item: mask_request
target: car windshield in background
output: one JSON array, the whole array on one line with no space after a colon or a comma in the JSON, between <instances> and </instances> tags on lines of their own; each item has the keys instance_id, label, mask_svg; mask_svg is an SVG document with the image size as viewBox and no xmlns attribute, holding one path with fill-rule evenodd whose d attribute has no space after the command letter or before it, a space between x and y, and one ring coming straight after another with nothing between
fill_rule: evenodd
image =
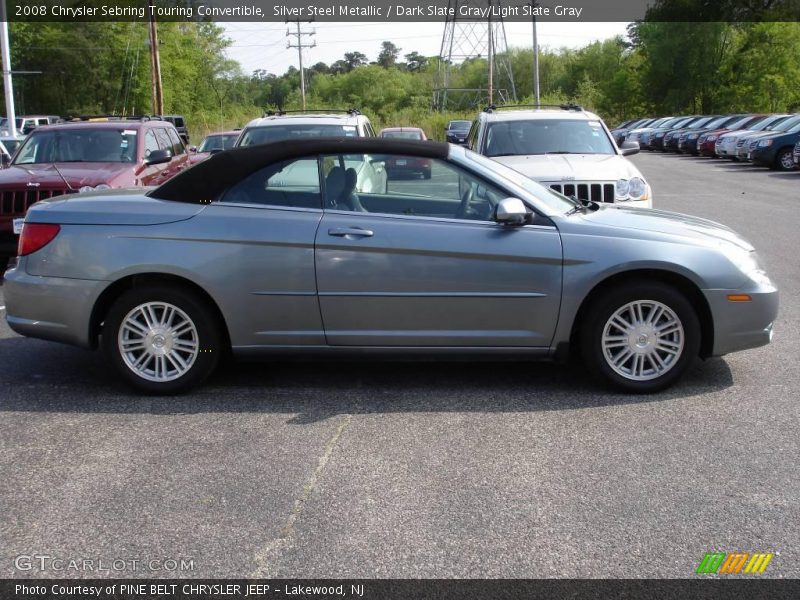
<instances>
[{"instance_id":1,"label":"car windshield in background","mask_svg":"<svg viewBox=\"0 0 800 600\"><path fill-rule=\"evenodd\" d=\"M210 152L216 150L226 150L233 147L238 138L238 134L233 134L231 135L210 135L205 138L198 150L198 152Z\"/></svg>"},{"instance_id":2,"label":"car windshield in background","mask_svg":"<svg viewBox=\"0 0 800 600\"><path fill-rule=\"evenodd\" d=\"M794 132L797 125L800 124L800 116L794 116L783 121L772 129L772 131L777 132Z\"/></svg>"},{"instance_id":3,"label":"car windshield in background","mask_svg":"<svg viewBox=\"0 0 800 600\"><path fill-rule=\"evenodd\" d=\"M382 137L389 138L401 139L420 140L422 139L420 132L414 131L388 131L383 133Z\"/></svg>"},{"instance_id":4,"label":"car windshield in background","mask_svg":"<svg viewBox=\"0 0 800 600\"><path fill-rule=\"evenodd\" d=\"M449 126L449 131L469 131L471 125L471 121L452 121Z\"/></svg>"},{"instance_id":5,"label":"car windshield in background","mask_svg":"<svg viewBox=\"0 0 800 600\"><path fill-rule=\"evenodd\" d=\"M288 125L273 125L249 128L244 133L239 146L250 146L270 143L293 139L325 137L357 137L356 126L324 124Z\"/></svg>"},{"instance_id":6,"label":"car windshield in background","mask_svg":"<svg viewBox=\"0 0 800 600\"><path fill-rule=\"evenodd\" d=\"M493 123L488 129L485 155L491 157L517 155L556 154L616 154L614 147L605 132L600 121L592 121L568 119L539 119L529 121L513 120Z\"/></svg>"},{"instance_id":7,"label":"car windshield in background","mask_svg":"<svg viewBox=\"0 0 800 600\"><path fill-rule=\"evenodd\" d=\"M137 134L136 130L118 129L82 129L62 129L32 133L18 153L13 164L34 164L60 162L136 162Z\"/></svg>"},{"instance_id":8,"label":"car windshield in background","mask_svg":"<svg viewBox=\"0 0 800 600\"><path fill-rule=\"evenodd\" d=\"M16 151L22 143L20 140L3 140L2 143L10 155L13 156Z\"/></svg>"}]
</instances>

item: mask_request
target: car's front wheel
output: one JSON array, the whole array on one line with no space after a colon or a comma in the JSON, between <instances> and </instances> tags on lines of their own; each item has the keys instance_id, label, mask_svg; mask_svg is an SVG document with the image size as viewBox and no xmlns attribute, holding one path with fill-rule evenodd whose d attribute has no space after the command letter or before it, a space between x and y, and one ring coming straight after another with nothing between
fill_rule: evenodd
<instances>
[{"instance_id":1,"label":"car's front wheel","mask_svg":"<svg viewBox=\"0 0 800 600\"><path fill-rule=\"evenodd\" d=\"M793 170L795 166L793 158L793 148L786 148L779 151L777 154L775 162L775 167L777 170L788 171Z\"/></svg>"},{"instance_id":2,"label":"car's front wheel","mask_svg":"<svg viewBox=\"0 0 800 600\"><path fill-rule=\"evenodd\" d=\"M627 392L646 393L659 391L674 383L687 369L698 355L700 343L700 322L691 304L683 294L673 287L659 282L632 282L613 289L589 306L582 329L581 342L582 354L592 371L614 386Z\"/></svg>"},{"instance_id":3,"label":"car's front wheel","mask_svg":"<svg viewBox=\"0 0 800 600\"><path fill-rule=\"evenodd\" d=\"M200 384L216 368L221 352L219 327L213 313L201 299L191 292L180 287L166 284L133 288L122 294L112 306L105 318L102 333L102 347L106 356L124 380L138 390L148 394L175 394L184 392Z\"/></svg>"}]
</instances>

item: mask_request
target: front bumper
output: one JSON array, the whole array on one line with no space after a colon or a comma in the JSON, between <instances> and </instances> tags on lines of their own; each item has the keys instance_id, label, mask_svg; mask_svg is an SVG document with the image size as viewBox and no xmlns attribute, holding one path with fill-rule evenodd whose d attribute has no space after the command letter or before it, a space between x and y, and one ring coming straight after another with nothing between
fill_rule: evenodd
<instances>
[{"instance_id":1,"label":"front bumper","mask_svg":"<svg viewBox=\"0 0 800 600\"><path fill-rule=\"evenodd\" d=\"M779 297L778 290L771 285L753 284L753 289L737 290L703 290L712 312L714 329L714 341L712 355L719 356L733 352L762 346L771 342L773 333L773 324L778 315ZM729 294L745 294L751 297L751 301L741 302L733 302L728 299Z\"/></svg>"},{"instance_id":2,"label":"front bumper","mask_svg":"<svg viewBox=\"0 0 800 600\"><path fill-rule=\"evenodd\" d=\"M764 166L768 167L774 165L776 149L774 146L762 147L757 147L751 150L749 154L751 162L756 165Z\"/></svg>"},{"instance_id":3,"label":"front bumper","mask_svg":"<svg viewBox=\"0 0 800 600\"><path fill-rule=\"evenodd\" d=\"M25 259L21 259L19 264L5 272L4 292L6 307L6 319L11 329L21 335L85 347L91 347L89 328L92 309L108 282L101 281L34 276L25 273L24 268Z\"/></svg>"}]
</instances>

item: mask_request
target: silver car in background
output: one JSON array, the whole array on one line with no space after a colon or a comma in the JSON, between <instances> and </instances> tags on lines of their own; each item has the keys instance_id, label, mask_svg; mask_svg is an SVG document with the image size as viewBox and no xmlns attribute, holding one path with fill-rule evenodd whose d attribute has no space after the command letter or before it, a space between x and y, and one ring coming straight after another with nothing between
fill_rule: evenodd
<instances>
[{"instance_id":1,"label":"silver car in background","mask_svg":"<svg viewBox=\"0 0 800 600\"><path fill-rule=\"evenodd\" d=\"M520 356L538 359L562 359L577 349L586 367L608 383L630 392L654 392L674 383L696 359L768 344L778 309L778 293L758 263L753 248L732 230L710 221L674 213L571 199L544 187L508 167L455 145L397 140L323 138L235 149L219 153L145 194L140 190L94 192L39 202L28 211L21 236L18 263L6 273L5 297L8 324L20 334L103 350L121 377L143 393L177 394L203 382L227 350L240 357L323 354L350 355ZM376 166L402 157L431 160L433 179L393 180L383 189L359 194L352 162L367 161Z\"/></svg>"}]
</instances>

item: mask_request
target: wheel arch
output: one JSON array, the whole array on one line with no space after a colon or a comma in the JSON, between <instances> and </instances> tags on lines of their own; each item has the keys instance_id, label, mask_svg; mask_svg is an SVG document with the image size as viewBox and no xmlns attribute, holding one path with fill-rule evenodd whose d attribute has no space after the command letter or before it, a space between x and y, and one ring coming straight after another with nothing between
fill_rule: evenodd
<instances>
[{"instance_id":1,"label":"wheel arch","mask_svg":"<svg viewBox=\"0 0 800 600\"><path fill-rule=\"evenodd\" d=\"M89 323L89 342L92 348L97 348L100 334L105 317L113 304L122 294L131 289L149 284L172 284L191 291L199 297L215 315L220 325L220 331L225 347L230 349L231 343L227 323L222 312L217 303L209 293L200 285L182 276L165 273L152 272L150 273L139 273L126 276L115 281L104 290L97 299L93 307Z\"/></svg>"},{"instance_id":2,"label":"wheel arch","mask_svg":"<svg viewBox=\"0 0 800 600\"><path fill-rule=\"evenodd\" d=\"M569 340L571 348L576 348L579 342L581 326L586 319L588 311L597 299L607 290L625 283L636 281L656 281L672 286L685 295L696 311L701 327L700 358L706 358L711 356L714 343L714 333L713 318L709 304L697 284L687 277L676 272L661 269L643 268L613 274L597 283L584 298L577 311L573 321Z\"/></svg>"}]
</instances>

